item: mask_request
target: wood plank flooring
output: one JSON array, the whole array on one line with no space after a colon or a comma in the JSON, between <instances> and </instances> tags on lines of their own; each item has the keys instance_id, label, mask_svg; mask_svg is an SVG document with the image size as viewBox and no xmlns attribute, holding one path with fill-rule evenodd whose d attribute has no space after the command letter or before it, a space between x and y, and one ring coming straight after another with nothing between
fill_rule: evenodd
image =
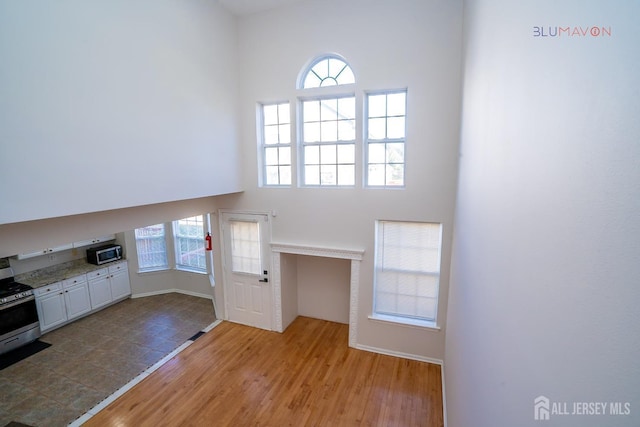
<instances>
[{"instance_id":1,"label":"wood plank flooring","mask_svg":"<svg viewBox=\"0 0 640 427\"><path fill-rule=\"evenodd\" d=\"M352 349L348 347L348 326L321 320L299 317L281 334L225 322L201 337L173 359L88 421L84 426L209 426L349 426L353 425L442 427L443 423L442 395L440 366Z\"/></svg>"}]
</instances>

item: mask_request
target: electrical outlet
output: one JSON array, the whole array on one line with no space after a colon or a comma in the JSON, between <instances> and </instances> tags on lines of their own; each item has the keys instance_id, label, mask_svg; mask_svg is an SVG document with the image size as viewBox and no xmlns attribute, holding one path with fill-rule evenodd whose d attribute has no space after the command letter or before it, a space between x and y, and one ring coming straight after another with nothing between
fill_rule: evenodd
<instances>
[{"instance_id":1,"label":"electrical outlet","mask_svg":"<svg viewBox=\"0 0 640 427\"><path fill-rule=\"evenodd\" d=\"M55 261L57 257L56 254L50 254L49 253L48 258L50 261Z\"/></svg>"}]
</instances>

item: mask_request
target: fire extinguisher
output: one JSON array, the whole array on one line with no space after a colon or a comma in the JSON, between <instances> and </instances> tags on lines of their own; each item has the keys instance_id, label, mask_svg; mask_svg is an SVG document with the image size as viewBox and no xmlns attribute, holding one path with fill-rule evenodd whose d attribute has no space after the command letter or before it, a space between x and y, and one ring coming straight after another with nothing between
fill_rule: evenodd
<instances>
[{"instance_id":1,"label":"fire extinguisher","mask_svg":"<svg viewBox=\"0 0 640 427\"><path fill-rule=\"evenodd\" d=\"M212 238L209 232L207 232L207 234L205 238L205 247L206 251L211 251L212 249Z\"/></svg>"}]
</instances>

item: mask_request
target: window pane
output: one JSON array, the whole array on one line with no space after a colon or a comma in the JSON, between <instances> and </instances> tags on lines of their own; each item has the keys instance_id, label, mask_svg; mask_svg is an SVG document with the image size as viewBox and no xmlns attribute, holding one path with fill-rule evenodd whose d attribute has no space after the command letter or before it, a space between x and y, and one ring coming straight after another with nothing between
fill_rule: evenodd
<instances>
[{"instance_id":1,"label":"window pane","mask_svg":"<svg viewBox=\"0 0 640 427\"><path fill-rule=\"evenodd\" d=\"M337 146L337 163L342 164L355 164L355 144L341 144Z\"/></svg>"},{"instance_id":2,"label":"window pane","mask_svg":"<svg viewBox=\"0 0 640 427\"><path fill-rule=\"evenodd\" d=\"M387 116L402 116L406 115L406 92L390 94L387 97Z\"/></svg>"},{"instance_id":3,"label":"window pane","mask_svg":"<svg viewBox=\"0 0 640 427\"><path fill-rule=\"evenodd\" d=\"M355 165L338 165L338 185L351 186L355 184Z\"/></svg>"},{"instance_id":4,"label":"window pane","mask_svg":"<svg viewBox=\"0 0 640 427\"><path fill-rule=\"evenodd\" d=\"M278 185L280 184L279 175L279 167L277 166L267 166L266 169L266 177L265 177L267 186L268 185ZM281 183L284 184L286 183Z\"/></svg>"},{"instance_id":5,"label":"window pane","mask_svg":"<svg viewBox=\"0 0 640 427\"><path fill-rule=\"evenodd\" d=\"M290 123L290 108L289 103L280 103L282 104L278 104L278 123L282 124L285 123Z\"/></svg>"},{"instance_id":6,"label":"window pane","mask_svg":"<svg viewBox=\"0 0 640 427\"><path fill-rule=\"evenodd\" d=\"M305 122L320 121L320 101L304 101L303 104L303 121Z\"/></svg>"},{"instance_id":7,"label":"window pane","mask_svg":"<svg viewBox=\"0 0 640 427\"><path fill-rule=\"evenodd\" d=\"M336 164L336 145L322 145L320 148L320 155L321 163L325 165L328 164Z\"/></svg>"},{"instance_id":8,"label":"window pane","mask_svg":"<svg viewBox=\"0 0 640 427\"><path fill-rule=\"evenodd\" d=\"M138 255L139 270L158 269L168 268L164 224L158 224L135 230L137 257Z\"/></svg>"},{"instance_id":9,"label":"window pane","mask_svg":"<svg viewBox=\"0 0 640 427\"><path fill-rule=\"evenodd\" d=\"M355 120L342 120L338 122L338 141L351 141L355 140Z\"/></svg>"},{"instance_id":10,"label":"window pane","mask_svg":"<svg viewBox=\"0 0 640 427\"><path fill-rule=\"evenodd\" d=\"M405 117L392 117L387 119L387 138L394 139L401 139L405 137Z\"/></svg>"},{"instance_id":11,"label":"window pane","mask_svg":"<svg viewBox=\"0 0 640 427\"><path fill-rule=\"evenodd\" d=\"M335 86L338 84L336 80L332 77L326 77L328 78L323 79L321 83L321 87L334 86Z\"/></svg>"},{"instance_id":12,"label":"window pane","mask_svg":"<svg viewBox=\"0 0 640 427\"><path fill-rule=\"evenodd\" d=\"M385 143L373 143L368 145L369 149L368 156L368 161L370 164L375 163L385 163L386 158L385 151Z\"/></svg>"},{"instance_id":13,"label":"window pane","mask_svg":"<svg viewBox=\"0 0 640 427\"><path fill-rule=\"evenodd\" d=\"M259 223L253 222L233 220L229 221L231 244L232 270L238 273L261 274L262 270L260 241L259 230Z\"/></svg>"},{"instance_id":14,"label":"window pane","mask_svg":"<svg viewBox=\"0 0 640 427\"><path fill-rule=\"evenodd\" d=\"M324 60L317 63L317 64L312 67L312 72L317 75L320 79L324 79L329 76L329 71L328 60Z\"/></svg>"},{"instance_id":15,"label":"window pane","mask_svg":"<svg viewBox=\"0 0 640 427\"><path fill-rule=\"evenodd\" d=\"M303 85L304 88L315 88L320 86L321 81L316 75L311 72L309 72L306 76Z\"/></svg>"},{"instance_id":16,"label":"window pane","mask_svg":"<svg viewBox=\"0 0 640 427\"><path fill-rule=\"evenodd\" d=\"M291 134L290 136L291 128L289 124L284 124L286 125L281 125L278 127L279 137L279 143L284 144L289 144L291 139Z\"/></svg>"},{"instance_id":17,"label":"window pane","mask_svg":"<svg viewBox=\"0 0 640 427\"><path fill-rule=\"evenodd\" d=\"M375 278L375 313L432 321L436 320L440 267L440 250L442 234L442 224L382 221L378 221L376 237Z\"/></svg>"},{"instance_id":18,"label":"window pane","mask_svg":"<svg viewBox=\"0 0 640 427\"><path fill-rule=\"evenodd\" d=\"M320 162L320 150L319 146L306 146L305 149L305 164L309 165L314 164L319 164Z\"/></svg>"},{"instance_id":19,"label":"window pane","mask_svg":"<svg viewBox=\"0 0 640 427\"><path fill-rule=\"evenodd\" d=\"M264 125L273 125L278 123L278 106L276 105L264 105L263 108Z\"/></svg>"},{"instance_id":20,"label":"window pane","mask_svg":"<svg viewBox=\"0 0 640 427\"><path fill-rule=\"evenodd\" d=\"M279 162L277 162L281 165L290 165L291 163L291 148L289 147L280 147L279 150Z\"/></svg>"},{"instance_id":21,"label":"window pane","mask_svg":"<svg viewBox=\"0 0 640 427\"><path fill-rule=\"evenodd\" d=\"M323 121L321 124L321 142L330 142L337 141L338 133L337 125L337 121L326 121L328 122Z\"/></svg>"},{"instance_id":22,"label":"window pane","mask_svg":"<svg viewBox=\"0 0 640 427\"><path fill-rule=\"evenodd\" d=\"M320 185L337 185L337 176L336 165L321 165L320 170L321 174L320 179Z\"/></svg>"},{"instance_id":23,"label":"window pane","mask_svg":"<svg viewBox=\"0 0 640 427\"><path fill-rule=\"evenodd\" d=\"M385 184L389 186L400 186L404 185L404 164L391 164L386 166L386 180Z\"/></svg>"},{"instance_id":24,"label":"window pane","mask_svg":"<svg viewBox=\"0 0 640 427\"><path fill-rule=\"evenodd\" d=\"M386 131L385 132L386 119L382 118L377 118L373 119L368 119L368 138L372 140L380 140L385 139Z\"/></svg>"},{"instance_id":25,"label":"window pane","mask_svg":"<svg viewBox=\"0 0 640 427\"><path fill-rule=\"evenodd\" d=\"M386 95L368 95L368 115L371 119L371 117L386 117Z\"/></svg>"},{"instance_id":26,"label":"window pane","mask_svg":"<svg viewBox=\"0 0 640 427\"><path fill-rule=\"evenodd\" d=\"M278 163L278 148L266 148L265 153L265 164L268 165L277 165Z\"/></svg>"},{"instance_id":27,"label":"window pane","mask_svg":"<svg viewBox=\"0 0 640 427\"><path fill-rule=\"evenodd\" d=\"M304 123L304 130L303 141L307 143L312 142L316 142L320 141L320 125L319 121L314 123Z\"/></svg>"},{"instance_id":28,"label":"window pane","mask_svg":"<svg viewBox=\"0 0 640 427\"><path fill-rule=\"evenodd\" d=\"M278 127L279 126L275 125L264 126L264 143L268 145L273 144L277 144L278 142Z\"/></svg>"},{"instance_id":29,"label":"window pane","mask_svg":"<svg viewBox=\"0 0 640 427\"><path fill-rule=\"evenodd\" d=\"M339 75L338 74L337 81L339 85L347 84L351 84L355 83L355 77L350 67L346 67Z\"/></svg>"},{"instance_id":30,"label":"window pane","mask_svg":"<svg viewBox=\"0 0 640 427\"><path fill-rule=\"evenodd\" d=\"M305 166L305 185L320 185L320 167L318 166Z\"/></svg>"},{"instance_id":31,"label":"window pane","mask_svg":"<svg viewBox=\"0 0 640 427\"><path fill-rule=\"evenodd\" d=\"M338 120L337 99L326 99L320 101L321 107L321 120L323 121L334 120Z\"/></svg>"},{"instance_id":32,"label":"window pane","mask_svg":"<svg viewBox=\"0 0 640 427\"><path fill-rule=\"evenodd\" d=\"M203 215L180 219L173 222L174 230L174 237L176 249L176 266L201 271L206 271L204 243Z\"/></svg>"},{"instance_id":33,"label":"window pane","mask_svg":"<svg viewBox=\"0 0 640 427\"><path fill-rule=\"evenodd\" d=\"M404 163L404 143L387 143L386 146L386 162L391 163ZM371 144L374 145L383 145L381 144Z\"/></svg>"},{"instance_id":34,"label":"window pane","mask_svg":"<svg viewBox=\"0 0 640 427\"><path fill-rule=\"evenodd\" d=\"M291 177L291 166L280 166L279 169L280 176L280 180L279 184L282 185L291 185L292 182Z\"/></svg>"},{"instance_id":35,"label":"window pane","mask_svg":"<svg viewBox=\"0 0 640 427\"><path fill-rule=\"evenodd\" d=\"M349 97L345 98L338 98L338 114L340 119L355 119L355 109L356 111L355 102L355 97Z\"/></svg>"},{"instance_id":36,"label":"window pane","mask_svg":"<svg viewBox=\"0 0 640 427\"><path fill-rule=\"evenodd\" d=\"M384 164L378 164L374 165L370 164L368 168L368 186L381 186L385 185L385 168Z\"/></svg>"}]
</instances>

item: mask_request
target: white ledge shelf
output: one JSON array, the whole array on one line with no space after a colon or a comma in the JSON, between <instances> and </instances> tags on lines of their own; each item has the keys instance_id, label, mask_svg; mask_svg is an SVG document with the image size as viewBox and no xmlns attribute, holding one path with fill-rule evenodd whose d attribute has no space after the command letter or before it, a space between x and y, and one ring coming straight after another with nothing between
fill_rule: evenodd
<instances>
[{"instance_id":1,"label":"white ledge shelf","mask_svg":"<svg viewBox=\"0 0 640 427\"><path fill-rule=\"evenodd\" d=\"M314 246L278 243L272 243L271 248L273 252L303 255L326 257L361 261L364 254L364 250L345 249L337 248L330 248Z\"/></svg>"}]
</instances>

